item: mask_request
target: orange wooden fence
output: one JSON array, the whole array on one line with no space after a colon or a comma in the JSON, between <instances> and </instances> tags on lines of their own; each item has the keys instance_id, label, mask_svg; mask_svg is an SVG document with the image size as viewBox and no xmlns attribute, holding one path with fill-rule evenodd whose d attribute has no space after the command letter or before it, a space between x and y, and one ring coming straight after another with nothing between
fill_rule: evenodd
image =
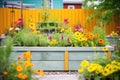
<instances>
[{"instance_id":1,"label":"orange wooden fence","mask_svg":"<svg viewBox=\"0 0 120 80\"><path fill-rule=\"evenodd\" d=\"M93 29L93 28L96 24L96 19L91 20L88 24L86 21L86 18L94 11L88 10L90 11L87 11L80 9L71 10L67 9L53 9L48 11L50 17L49 18L50 21L54 21L63 22L66 17L69 21L71 27L72 27L77 24L81 24L84 29L84 30L89 31L91 32ZM0 34L4 33L6 29L7 29L11 26L13 22L17 21L17 19L21 17L21 10L19 9L13 9L13 11L12 13L12 9L8 8L0 8ZM30 21L36 23L36 26L39 21L42 21L42 15L43 13L42 9L24 9L23 12L23 16L25 24L26 24L27 26ZM111 31L115 30L115 26L119 25L118 24L118 22L112 21L111 20L110 24L109 24L105 27L107 28L106 30L107 34L111 33Z\"/></svg>"}]
</instances>

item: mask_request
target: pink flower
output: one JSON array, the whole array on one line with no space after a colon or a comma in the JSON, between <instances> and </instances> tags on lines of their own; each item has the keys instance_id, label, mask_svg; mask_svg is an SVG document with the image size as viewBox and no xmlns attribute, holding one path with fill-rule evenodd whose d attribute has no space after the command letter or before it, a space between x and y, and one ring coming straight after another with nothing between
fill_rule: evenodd
<instances>
[{"instance_id":1,"label":"pink flower","mask_svg":"<svg viewBox=\"0 0 120 80\"><path fill-rule=\"evenodd\" d=\"M116 26L117 29L120 29L120 26Z\"/></svg>"},{"instance_id":2,"label":"pink flower","mask_svg":"<svg viewBox=\"0 0 120 80\"><path fill-rule=\"evenodd\" d=\"M64 35L63 36L62 34L61 39L64 40Z\"/></svg>"},{"instance_id":3,"label":"pink flower","mask_svg":"<svg viewBox=\"0 0 120 80\"><path fill-rule=\"evenodd\" d=\"M22 23L23 22L23 18L19 18L18 21L18 23Z\"/></svg>"},{"instance_id":4,"label":"pink flower","mask_svg":"<svg viewBox=\"0 0 120 80\"><path fill-rule=\"evenodd\" d=\"M83 27L82 29L81 25L78 25L74 26L74 31L84 32L83 31Z\"/></svg>"},{"instance_id":5,"label":"pink flower","mask_svg":"<svg viewBox=\"0 0 120 80\"><path fill-rule=\"evenodd\" d=\"M79 30L79 26L74 26L74 30L77 31Z\"/></svg>"},{"instance_id":6,"label":"pink flower","mask_svg":"<svg viewBox=\"0 0 120 80\"><path fill-rule=\"evenodd\" d=\"M19 18L18 21L18 27L20 27L23 22L23 18Z\"/></svg>"},{"instance_id":7,"label":"pink flower","mask_svg":"<svg viewBox=\"0 0 120 80\"><path fill-rule=\"evenodd\" d=\"M67 22L68 24L68 19L66 17L64 20L65 25Z\"/></svg>"},{"instance_id":8,"label":"pink flower","mask_svg":"<svg viewBox=\"0 0 120 80\"><path fill-rule=\"evenodd\" d=\"M51 41L52 40L52 36L50 36L47 38Z\"/></svg>"}]
</instances>

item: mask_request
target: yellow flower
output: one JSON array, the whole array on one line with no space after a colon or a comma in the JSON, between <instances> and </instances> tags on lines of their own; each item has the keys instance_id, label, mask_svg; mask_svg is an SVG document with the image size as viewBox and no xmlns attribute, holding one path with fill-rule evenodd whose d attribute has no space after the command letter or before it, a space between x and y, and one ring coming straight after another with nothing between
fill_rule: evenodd
<instances>
[{"instance_id":1,"label":"yellow flower","mask_svg":"<svg viewBox=\"0 0 120 80\"><path fill-rule=\"evenodd\" d=\"M96 69L96 74L99 74L103 71L103 67L100 65L98 65Z\"/></svg>"},{"instance_id":2,"label":"yellow flower","mask_svg":"<svg viewBox=\"0 0 120 80\"><path fill-rule=\"evenodd\" d=\"M77 37L81 36L81 33L77 31L77 32L74 33L74 36Z\"/></svg>"},{"instance_id":3,"label":"yellow flower","mask_svg":"<svg viewBox=\"0 0 120 80\"><path fill-rule=\"evenodd\" d=\"M91 72L95 71L95 68L91 66L90 67L89 66L87 70L89 71L87 72Z\"/></svg>"},{"instance_id":4,"label":"yellow flower","mask_svg":"<svg viewBox=\"0 0 120 80\"><path fill-rule=\"evenodd\" d=\"M107 69L104 69L102 73L103 76L108 76L110 73L111 72Z\"/></svg>"},{"instance_id":5,"label":"yellow flower","mask_svg":"<svg viewBox=\"0 0 120 80\"><path fill-rule=\"evenodd\" d=\"M18 65L16 69L19 73L20 72L23 70L22 66Z\"/></svg>"},{"instance_id":6,"label":"yellow flower","mask_svg":"<svg viewBox=\"0 0 120 80\"><path fill-rule=\"evenodd\" d=\"M29 26L31 29L35 29L36 27L34 23L30 23Z\"/></svg>"},{"instance_id":7,"label":"yellow flower","mask_svg":"<svg viewBox=\"0 0 120 80\"><path fill-rule=\"evenodd\" d=\"M99 64L92 64L88 67L88 71L91 72L95 71L97 69L97 65Z\"/></svg>"},{"instance_id":8,"label":"yellow flower","mask_svg":"<svg viewBox=\"0 0 120 80\"><path fill-rule=\"evenodd\" d=\"M89 62L87 60L83 60L80 65L80 66L85 67L89 65Z\"/></svg>"},{"instance_id":9,"label":"yellow flower","mask_svg":"<svg viewBox=\"0 0 120 80\"><path fill-rule=\"evenodd\" d=\"M58 44L57 40L53 39L50 41L51 46L52 45L54 45Z\"/></svg>"},{"instance_id":10,"label":"yellow flower","mask_svg":"<svg viewBox=\"0 0 120 80\"><path fill-rule=\"evenodd\" d=\"M60 31L60 32L64 32L64 28L63 27Z\"/></svg>"},{"instance_id":11,"label":"yellow flower","mask_svg":"<svg viewBox=\"0 0 120 80\"><path fill-rule=\"evenodd\" d=\"M118 36L118 34L116 32L112 31L112 33L110 34L113 38L113 36Z\"/></svg>"},{"instance_id":12,"label":"yellow flower","mask_svg":"<svg viewBox=\"0 0 120 80\"><path fill-rule=\"evenodd\" d=\"M102 50L104 51L108 51L108 48L107 47L103 47Z\"/></svg>"},{"instance_id":13,"label":"yellow flower","mask_svg":"<svg viewBox=\"0 0 120 80\"><path fill-rule=\"evenodd\" d=\"M111 64L116 65L117 65L117 61L113 60L111 63Z\"/></svg>"},{"instance_id":14,"label":"yellow flower","mask_svg":"<svg viewBox=\"0 0 120 80\"><path fill-rule=\"evenodd\" d=\"M84 68L79 68L78 71L80 73L82 73L84 70Z\"/></svg>"},{"instance_id":15,"label":"yellow flower","mask_svg":"<svg viewBox=\"0 0 120 80\"><path fill-rule=\"evenodd\" d=\"M112 65L113 72L115 72L120 68L118 66L114 65Z\"/></svg>"}]
</instances>

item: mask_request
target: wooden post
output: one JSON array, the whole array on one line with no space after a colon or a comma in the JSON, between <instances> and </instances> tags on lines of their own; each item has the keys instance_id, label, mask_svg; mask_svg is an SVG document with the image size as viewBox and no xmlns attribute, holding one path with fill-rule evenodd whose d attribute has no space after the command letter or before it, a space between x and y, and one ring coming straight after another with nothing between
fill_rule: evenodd
<instances>
[{"instance_id":1,"label":"wooden post","mask_svg":"<svg viewBox=\"0 0 120 80\"><path fill-rule=\"evenodd\" d=\"M108 51L107 56L108 60L111 60L112 52L110 51Z\"/></svg>"},{"instance_id":2,"label":"wooden post","mask_svg":"<svg viewBox=\"0 0 120 80\"><path fill-rule=\"evenodd\" d=\"M64 70L67 71L68 71L69 67L68 69L69 65L69 60L68 62L69 55L68 51L65 51L64 56Z\"/></svg>"}]
</instances>

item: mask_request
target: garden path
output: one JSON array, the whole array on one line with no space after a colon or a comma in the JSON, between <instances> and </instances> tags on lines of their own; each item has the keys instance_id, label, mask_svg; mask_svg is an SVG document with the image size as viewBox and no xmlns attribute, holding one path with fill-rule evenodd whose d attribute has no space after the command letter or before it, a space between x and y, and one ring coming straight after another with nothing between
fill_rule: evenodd
<instances>
[{"instance_id":1,"label":"garden path","mask_svg":"<svg viewBox=\"0 0 120 80\"><path fill-rule=\"evenodd\" d=\"M82 78L79 78L79 74L74 72L75 73L71 73L61 72L63 73L59 72L54 72L48 73L48 72L44 74L46 75L43 76L37 75L34 77L38 80L85 80L85 79L81 77Z\"/></svg>"}]
</instances>

